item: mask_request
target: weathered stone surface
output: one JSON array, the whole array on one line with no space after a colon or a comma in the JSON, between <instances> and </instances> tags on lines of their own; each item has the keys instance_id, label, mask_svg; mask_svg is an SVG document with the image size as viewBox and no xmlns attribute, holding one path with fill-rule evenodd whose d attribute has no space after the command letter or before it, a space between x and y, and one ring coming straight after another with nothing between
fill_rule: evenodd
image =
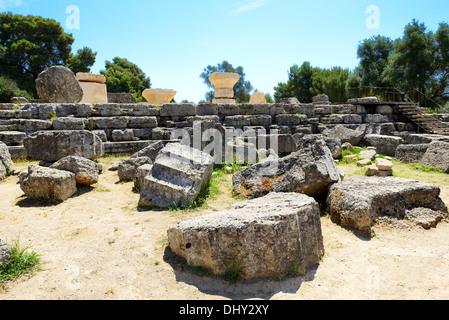
<instances>
[{"instance_id":1,"label":"weathered stone surface","mask_svg":"<svg viewBox=\"0 0 449 320\"><path fill-rule=\"evenodd\" d=\"M199 217L174 226L168 230L169 248L176 254L186 259L189 265L200 266L208 269L218 276L225 273L229 262L237 263L241 268L241 275L244 280L249 280L261 277L273 277L277 278L293 271L298 274L304 274L309 267L319 264L324 252L323 241L320 218L319 205L313 198L295 193L272 193L262 198L255 199L239 203L232 206L231 210Z\"/></svg>"},{"instance_id":2,"label":"weathered stone surface","mask_svg":"<svg viewBox=\"0 0 449 320\"><path fill-rule=\"evenodd\" d=\"M123 116L117 116L113 117L93 117L89 119L88 120L88 127L92 129L120 129L127 128L128 122L128 121L127 117Z\"/></svg>"},{"instance_id":3,"label":"weathered stone surface","mask_svg":"<svg viewBox=\"0 0 449 320\"><path fill-rule=\"evenodd\" d=\"M53 66L41 72L36 80L36 88L38 96L45 102L50 103L79 103L83 97L83 91L76 77L70 69L62 66Z\"/></svg>"},{"instance_id":4,"label":"weathered stone surface","mask_svg":"<svg viewBox=\"0 0 449 320\"><path fill-rule=\"evenodd\" d=\"M301 123L302 122L302 118L300 115L294 114L280 114L275 117L275 123L279 125L297 125Z\"/></svg>"},{"instance_id":5,"label":"weathered stone surface","mask_svg":"<svg viewBox=\"0 0 449 320\"><path fill-rule=\"evenodd\" d=\"M3 131L1 132L0 133L0 141L4 143L8 146L18 146L23 144L23 141L27 134L23 132L11 131Z\"/></svg>"},{"instance_id":6,"label":"weathered stone surface","mask_svg":"<svg viewBox=\"0 0 449 320\"><path fill-rule=\"evenodd\" d=\"M234 98L234 85L239 81L240 77L237 73L225 72L213 72L209 78L210 82L214 85L215 89L215 99L230 99Z\"/></svg>"},{"instance_id":7,"label":"weathered stone surface","mask_svg":"<svg viewBox=\"0 0 449 320\"><path fill-rule=\"evenodd\" d=\"M165 145L174 141L164 140L166 141L160 140L156 140L158 141L153 141L151 142L145 147L132 155L131 158L140 157L149 157L153 163L156 160L157 156L161 150L162 150Z\"/></svg>"},{"instance_id":8,"label":"weathered stone surface","mask_svg":"<svg viewBox=\"0 0 449 320\"><path fill-rule=\"evenodd\" d=\"M257 137L257 147L264 147L267 149L271 149L275 150L279 153L290 153L298 151L298 146L297 142L291 134L269 134L265 135L260 133ZM260 140L263 141L265 142L260 142Z\"/></svg>"},{"instance_id":9,"label":"weathered stone surface","mask_svg":"<svg viewBox=\"0 0 449 320\"><path fill-rule=\"evenodd\" d=\"M371 159L362 159L358 161L357 161L356 165L360 167L362 167L370 165L372 161Z\"/></svg>"},{"instance_id":10,"label":"weathered stone surface","mask_svg":"<svg viewBox=\"0 0 449 320\"><path fill-rule=\"evenodd\" d=\"M397 147L395 155L395 159L398 161L405 163L417 163L421 162L422 159L427 151L429 144L402 144Z\"/></svg>"},{"instance_id":11,"label":"weathered stone surface","mask_svg":"<svg viewBox=\"0 0 449 320\"><path fill-rule=\"evenodd\" d=\"M168 104L173 100L177 93L177 91L176 90L168 89L146 89L142 92L142 96L151 104L161 106L159 105Z\"/></svg>"},{"instance_id":12,"label":"weathered stone surface","mask_svg":"<svg viewBox=\"0 0 449 320\"><path fill-rule=\"evenodd\" d=\"M405 142L408 144L430 144L431 142L438 141L449 142L449 137L447 136L438 135L434 134L409 134L404 137Z\"/></svg>"},{"instance_id":13,"label":"weathered stone surface","mask_svg":"<svg viewBox=\"0 0 449 320\"><path fill-rule=\"evenodd\" d=\"M346 127L342 125L338 125L333 128L324 130L322 133L323 136L329 138L338 138L343 143L347 142L351 143L351 145L355 146L359 144L363 138L365 134L363 131L353 130Z\"/></svg>"},{"instance_id":14,"label":"weathered stone surface","mask_svg":"<svg viewBox=\"0 0 449 320\"><path fill-rule=\"evenodd\" d=\"M108 103L134 103L134 98L132 94L130 93L111 93L109 92L107 93Z\"/></svg>"},{"instance_id":15,"label":"weathered stone surface","mask_svg":"<svg viewBox=\"0 0 449 320\"><path fill-rule=\"evenodd\" d=\"M312 136L307 136L302 139L302 145L299 146L299 151L278 160L265 162L256 164L233 175L233 186L236 193L254 197L260 197L271 192L294 192L303 193L310 196L321 196L327 192L330 184L340 181L340 176L333 159L330 151L323 140L317 138Z\"/></svg>"},{"instance_id":16,"label":"weathered stone surface","mask_svg":"<svg viewBox=\"0 0 449 320\"><path fill-rule=\"evenodd\" d=\"M440 197L440 189L435 185L407 179L392 177L356 177L331 186L327 200L328 211L333 221L342 226L356 229L361 231L367 235L372 235L372 228L376 223L378 219L385 216L397 219L405 219L410 214L416 216L422 211L426 212L427 216L429 209L433 212L437 221L448 216L448 211Z\"/></svg>"},{"instance_id":17,"label":"weathered stone surface","mask_svg":"<svg viewBox=\"0 0 449 320\"><path fill-rule=\"evenodd\" d=\"M368 166L365 173L366 176L371 176L384 177L391 176L392 174L392 170L383 170L379 169L377 165L375 164Z\"/></svg>"},{"instance_id":18,"label":"weathered stone surface","mask_svg":"<svg viewBox=\"0 0 449 320\"><path fill-rule=\"evenodd\" d=\"M404 143L403 139L399 137L393 136L381 135L371 134L367 134L364 138L364 144L376 147L378 153L389 156L395 156L396 150L398 146Z\"/></svg>"},{"instance_id":19,"label":"weathered stone surface","mask_svg":"<svg viewBox=\"0 0 449 320\"><path fill-rule=\"evenodd\" d=\"M134 180L134 187L136 191L140 191L140 188L142 184L142 182L145 177L152 169L153 165L151 164L145 164L143 165L138 167L135 172L133 180Z\"/></svg>"},{"instance_id":20,"label":"weathered stone surface","mask_svg":"<svg viewBox=\"0 0 449 320\"><path fill-rule=\"evenodd\" d=\"M158 122L156 117L144 116L141 117L130 117L128 124L129 129L130 128L154 128L158 126Z\"/></svg>"},{"instance_id":21,"label":"weathered stone surface","mask_svg":"<svg viewBox=\"0 0 449 320\"><path fill-rule=\"evenodd\" d=\"M139 205L144 206L153 205L161 207L169 207L173 206L182 207L186 207L192 205L202 189L208 182L212 173L214 163L214 159L208 154L193 148L176 143L169 143L159 153L150 172L145 177L142 182Z\"/></svg>"},{"instance_id":22,"label":"weathered stone surface","mask_svg":"<svg viewBox=\"0 0 449 320\"><path fill-rule=\"evenodd\" d=\"M33 165L29 166L27 174L24 175L20 181L20 187L27 197L33 199L47 199L61 201L66 200L77 192L75 174L67 171Z\"/></svg>"},{"instance_id":23,"label":"weathered stone surface","mask_svg":"<svg viewBox=\"0 0 449 320\"><path fill-rule=\"evenodd\" d=\"M172 104L168 103L161 106L160 115L162 117L178 117L195 116L196 114L196 106L193 104Z\"/></svg>"},{"instance_id":24,"label":"weathered stone surface","mask_svg":"<svg viewBox=\"0 0 449 320\"><path fill-rule=\"evenodd\" d=\"M140 156L142 157L135 157L126 159L120 162L118 166L118 174L120 181L132 181L134 178L137 168L146 164L151 164L153 163L150 158L145 156Z\"/></svg>"},{"instance_id":25,"label":"weathered stone surface","mask_svg":"<svg viewBox=\"0 0 449 320\"><path fill-rule=\"evenodd\" d=\"M327 105L331 103L328 96L326 95L320 95L312 98L312 103L314 104L323 105Z\"/></svg>"},{"instance_id":26,"label":"weathered stone surface","mask_svg":"<svg viewBox=\"0 0 449 320\"><path fill-rule=\"evenodd\" d=\"M57 118L53 120L53 129L56 130L84 130L86 126L87 122L87 120L82 118L64 117L66 118Z\"/></svg>"},{"instance_id":27,"label":"weathered stone surface","mask_svg":"<svg viewBox=\"0 0 449 320\"><path fill-rule=\"evenodd\" d=\"M8 176L12 174L14 171L14 164L11 158L8 147L4 144L5 143L0 142L0 181L4 179Z\"/></svg>"},{"instance_id":28,"label":"weathered stone surface","mask_svg":"<svg viewBox=\"0 0 449 320\"><path fill-rule=\"evenodd\" d=\"M375 162L376 167L380 170L388 171L392 171L393 169L393 163L390 161L386 159L381 158L377 158Z\"/></svg>"},{"instance_id":29,"label":"weathered stone surface","mask_svg":"<svg viewBox=\"0 0 449 320\"><path fill-rule=\"evenodd\" d=\"M333 158L336 159L341 157L342 153L342 147L341 140L337 138L325 138L324 140L327 146L330 150Z\"/></svg>"},{"instance_id":30,"label":"weathered stone surface","mask_svg":"<svg viewBox=\"0 0 449 320\"><path fill-rule=\"evenodd\" d=\"M428 149L423 157L421 162L423 165L430 166L440 169L446 172L449 172L449 142L435 141L430 144Z\"/></svg>"},{"instance_id":31,"label":"weathered stone surface","mask_svg":"<svg viewBox=\"0 0 449 320\"><path fill-rule=\"evenodd\" d=\"M79 72L75 74L78 81L89 82L98 83L102 84L106 83L106 78L104 75L87 73Z\"/></svg>"},{"instance_id":32,"label":"weathered stone surface","mask_svg":"<svg viewBox=\"0 0 449 320\"><path fill-rule=\"evenodd\" d=\"M267 103L265 96L263 92L254 92L253 95L252 95L249 103L252 104L263 104Z\"/></svg>"},{"instance_id":33,"label":"weathered stone surface","mask_svg":"<svg viewBox=\"0 0 449 320\"><path fill-rule=\"evenodd\" d=\"M376 150L364 150L359 153L359 159L366 159L371 161L374 160L377 153Z\"/></svg>"},{"instance_id":34,"label":"weathered stone surface","mask_svg":"<svg viewBox=\"0 0 449 320\"><path fill-rule=\"evenodd\" d=\"M11 259L12 255L12 247L0 239L0 265L1 265L7 262Z\"/></svg>"},{"instance_id":35,"label":"weathered stone surface","mask_svg":"<svg viewBox=\"0 0 449 320\"><path fill-rule=\"evenodd\" d=\"M22 141L27 152L32 158L36 160L57 161L67 156L78 156L90 159L94 159L102 157L104 154L104 148L103 143L99 137L90 131L74 131L68 130L56 131L41 131L28 136Z\"/></svg>"},{"instance_id":36,"label":"weathered stone surface","mask_svg":"<svg viewBox=\"0 0 449 320\"><path fill-rule=\"evenodd\" d=\"M300 104L300 101L295 97L290 97L288 98L281 98L280 103L283 104Z\"/></svg>"},{"instance_id":37,"label":"weathered stone surface","mask_svg":"<svg viewBox=\"0 0 449 320\"><path fill-rule=\"evenodd\" d=\"M357 98L349 99L347 102L347 103L352 104L360 104L373 103L375 104L379 102L377 97L365 97L363 98Z\"/></svg>"},{"instance_id":38,"label":"weathered stone surface","mask_svg":"<svg viewBox=\"0 0 449 320\"><path fill-rule=\"evenodd\" d=\"M97 183L99 179L99 168L97 163L91 160L82 157L74 156L70 156L63 158L51 165L50 168L71 172L75 174L76 183L83 185L92 185Z\"/></svg>"},{"instance_id":39,"label":"weathered stone surface","mask_svg":"<svg viewBox=\"0 0 449 320\"><path fill-rule=\"evenodd\" d=\"M80 81L79 83L83 91L83 97L81 101L79 102L84 103L108 103L107 90L106 84L93 82Z\"/></svg>"},{"instance_id":40,"label":"weathered stone surface","mask_svg":"<svg viewBox=\"0 0 449 320\"><path fill-rule=\"evenodd\" d=\"M23 97L12 97L10 100L11 103L16 104L25 104L29 103L28 99L27 99Z\"/></svg>"},{"instance_id":41,"label":"weathered stone surface","mask_svg":"<svg viewBox=\"0 0 449 320\"><path fill-rule=\"evenodd\" d=\"M113 130L111 135L112 139L112 141L116 142L129 141L133 141L138 140L138 139L134 137L134 131L131 129L126 129L124 130Z\"/></svg>"}]
</instances>

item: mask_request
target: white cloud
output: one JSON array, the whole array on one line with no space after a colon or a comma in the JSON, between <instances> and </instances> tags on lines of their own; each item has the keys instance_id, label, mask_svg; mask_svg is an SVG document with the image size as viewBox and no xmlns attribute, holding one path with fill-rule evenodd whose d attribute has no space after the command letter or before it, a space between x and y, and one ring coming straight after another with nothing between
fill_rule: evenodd
<instances>
[{"instance_id":1,"label":"white cloud","mask_svg":"<svg viewBox=\"0 0 449 320\"><path fill-rule=\"evenodd\" d=\"M255 1L248 3L247 4L240 7L233 12L235 13L241 13L259 8L268 4L268 0L255 0Z\"/></svg>"},{"instance_id":2,"label":"white cloud","mask_svg":"<svg viewBox=\"0 0 449 320\"><path fill-rule=\"evenodd\" d=\"M22 0L0 0L0 10L4 10L14 6L15 7L17 7L21 5L22 4Z\"/></svg>"}]
</instances>

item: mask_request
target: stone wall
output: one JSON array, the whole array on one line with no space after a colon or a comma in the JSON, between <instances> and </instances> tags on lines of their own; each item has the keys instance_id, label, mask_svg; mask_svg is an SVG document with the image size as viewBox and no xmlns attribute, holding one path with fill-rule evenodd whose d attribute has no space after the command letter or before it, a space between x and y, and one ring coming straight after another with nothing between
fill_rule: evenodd
<instances>
[{"instance_id":1,"label":"stone wall","mask_svg":"<svg viewBox=\"0 0 449 320\"><path fill-rule=\"evenodd\" d=\"M219 125L241 129L278 129L280 134L291 135L296 133L319 134L325 129L341 124L350 128L364 130L368 133L396 135L416 131L416 127L400 115L393 112L390 107L380 106L373 113L369 113L361 106L349 104L341 105L285 104L245 104L221 105L208 103L192 104L165 104L160 107L146 103L96 104L57 104L32 103L23 105L7 104L0 104L0 140L8 145L13 156L24 154L22 142L25 135L42 130L90 130L97 134L105 144L105 153L118 153L133 152L146 146L149 140L170 140L173 129L184 128L192 128L194 121L211 121Z\"/></svg>"}]
</instances>

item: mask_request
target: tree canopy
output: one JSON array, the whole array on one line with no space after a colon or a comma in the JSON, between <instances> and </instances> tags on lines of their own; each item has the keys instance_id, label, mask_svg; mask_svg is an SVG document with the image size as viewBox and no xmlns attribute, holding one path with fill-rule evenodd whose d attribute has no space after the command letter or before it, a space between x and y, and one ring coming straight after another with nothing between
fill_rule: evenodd
<instances>
[{"instance_id":1,"label":"tree canopy","mask_svg":"<svg viewBox=\"0 0 449 320\"><path fill-rule=\"evenodd\" d=\"M95 61L95 55L90 49L86 48L79 50L75 56L71 53L74 40L73 36L64 32L61 24L52 19L48 19L38 16L29 15L25 16L8 12L6 13L0 13L0 75L8 78L16 82L19 88L31 93L35 96L35 79L44 69L54 65L62 65L76 69L74 70L89 70Z\"/></svg>"},{"instance_id":2,"label":"tree canopy","mask_svg":"<svg viewBox=\"0 0 449 320\"><path fill-rule=\"evenodd\" d=\"M354 89L363 95L372 94L378 95L387 100L399 99L403 100L408 99L419 103L423 106L433 107L446 104L449 100L449 25L441 22L436 33L429 31L424 23L414 20L406 26L402 37L395 40L380 36L369 38L359 44L357 52L360 63L349 78L347 84L348 92Z\"/></svg>"},{"instance_id":3,"label":"tree canopy","mask_svg":"<svg viewBox=\"0 0 449 320\"><path fill-rule=\"evenodd\" d=\"M200 77L207 86L211 90L206 93L205 97L207 101L211 102L214 98L215 93L214 86L209 80L209 77L215 72L230 72L239 74L240 79L234 87L235 97L237 103L246 103L250 101L252 90L253 92L253 87L250 82L245 79L245 75L243 67L239 66L235 68L228 61L224 61L216 66L212 66L210 65L206 67Z\"/></svg>"},{"instance_id":4,"label":"tree canopy","mask_svg":"<svg viewBox=\"0 0 449 320\"><path fill-rule=\"evenodd\" d=\"M280 83L274 88L275 92L274 95L275 101L279 102L281 98L296 97L300 101L306 103L312 102L313 97L322 94L326 94L332 102L346 102L346 83L350 73L349 69L344 69L340 67L335 67L328 69L322 69L317 67L313 67L310 63L306 61L301 66L295 65L291 66L288 73L288 81L285 83Z\"/></svg>"},{"instance_id":5,"label":"tree canopy","mask_svg":"<svg viewBox=\"0 0 449 320\"><path fill-rule=\"evenodd\" d=\"M100 73L106 77L106 84L109 92L116 93L132 93L136 102L140 102L145 101L141 94L144 90L151 87L151 81L139 67L125 58L116 57L109 61L105 61L105 70L101 70Z\"/></svg>"}]
</instances>

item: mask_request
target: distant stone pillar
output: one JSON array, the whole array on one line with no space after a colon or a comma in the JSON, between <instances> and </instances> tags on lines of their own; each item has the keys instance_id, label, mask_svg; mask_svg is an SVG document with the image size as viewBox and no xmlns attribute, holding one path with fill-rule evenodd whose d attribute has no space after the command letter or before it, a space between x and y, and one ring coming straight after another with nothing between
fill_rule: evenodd
<instances>
[{"instance_id":1,"label":"distant stone pillar","mask_svg":"<svg viewBox=\"0 0 449 320\"><path fill-rule=\"evenodd\" d=\"M106 80L105 76L101 75L86 73L80 73L82 72L76 74L76 77L79 82L81 87L83 90L83 97L80 103L108 103L107 93Z\"/></svg>"},{"instance_id":2,"label":"distant stone pillar","mask_svg":"<svg viewBox=\"0 0 449 320\"><path fill-rule=\"evenodd\" d=\"M208 78L215 87L215 100L213 100L213 103L224 104L235 104L234 93L234 88L235 84L239 81L240 77L237 73L223 72L215 72Z\"/></svg>"},{"instance_id":3,"label":"distant stone pillar","mask_svg":"<svg viewBox=\"0 0 449 320\"><path fill-rule=\"evenodd\" d=\"M255 92L252 96L249 103L252 104L264 104L266 103L266 99L264 93L262 92Z\"/></svg>"},{"instance_id":4,"label":"distant stone pillar","mask_svg":"<svg viewBox=\"0 0 449 320\"><path fill-rule=\"evenodd\" d=\"M142 92L142 96L148 101L148 103L155 105L161 105L170 103L173 100L177 93L177 91L170 89L146 89Z\"/></svg>"}]
</instances>

